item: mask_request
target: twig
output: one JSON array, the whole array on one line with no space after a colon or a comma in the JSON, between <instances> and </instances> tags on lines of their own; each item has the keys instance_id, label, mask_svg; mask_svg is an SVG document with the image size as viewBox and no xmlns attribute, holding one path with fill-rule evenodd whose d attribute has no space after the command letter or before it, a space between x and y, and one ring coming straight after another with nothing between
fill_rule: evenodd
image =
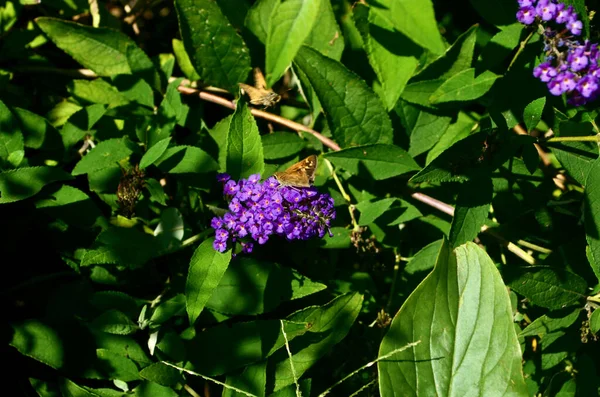
<instances>
[{"instance_id":1,"label":"twig","mask_svg":"<svg viewBox=\"0 0 600 397\"><path fill-rule=\"evenodd\" d=\"M543 142L599 142L600 140L600 136L596 135L592 136L571 136L553 137L546 140Z\"/></svg>"},{"instance_id":2,"label":"twig","mask_svg":"<svg viewBox=\"0 0 600 397\"><path fill-rule=\"evenodd\" d=\"M337 382L333 385L320 394L318 397L323 397L330 393L333 388L334 388L348 379L363 370L370 367L374 364L382 360L389 358L395 354L417 345L422 341L418 340L410 343L400 348L398 348L366 364L352 372L342 379Z\"/></svg>"},{"instance_id":3,"label":"twig","mask_svg":"<svg viewBox=\"0 0 600 397\"><path fill-rule=\"evenodd\" d=\"M377 379L373 379L373 380L369 382L360 388L355 392L348 397L354 397L367 388L376 383L377 383Z\"/></svg>"},{"instance_id":4,"label":"twig","mask_svg":"<svg viewBox=\"0 0 600 397\"><path fill-rule=\"evenodd\" d=\"M202 397L186 383L185 385L184 383L184 388L188 393L194 397Z\"/></svg>"},{"instance_id":5,"label":"twig","mask_svg":"<svg viewBox=\"0 0 600 397\"><path fill-rule=\"evenodd\" d=\"M519 48L515 54L508 67L507 70L508 72L512 67L513 65L516 61L518 57L522 52L534 33L534 31L531 31L527 37L522 41L521 42Z\"/></svg>"},{"instance_id":6,"label":"twig","mask_svg":"<svg viewBox=\"0 0 600 397\"><path fill-rule=\"evenodd\" d=\"M248 397L258 397L258 396L235 387L198 373L187 369L182 367L180 367L165 361L160 362L164 364L172 367L189 374L200 377L206 380L210 381L219 385L225 388L235 391L244 395Z\"/></svg>"},{"instance_id":7,"label":"twig","mask_svg":"<svg viewBox=\"0 0 600 397\"><path fill-rule=\"evenodd\" d=\"M306 132L311 134L326 146L336 151L341 150L340 146L332 140L324 136L318 132L303 125L277 115L253 108L249 109L253 115L287 127L293 130ZM182 93L191 95L195 94L204 100L210 102L235 110L236 106L234 102L208 92L184 86L187 80L184 80L178 89Z\"/></svg>"},{"instance_id":8,"label":"twig","mask_svg":"<svg viewBox=\"0 0 600 397\"><path fill-rule=\"evenodd\" d=\"M282 335L283 333L285 344L286 350L288 354L291 369L293 378L296 388L296 397L302 397L302 395L299 384L293 361L293 359L289 345L289 341L286 333L283 320L280 320Z\"/></svg>"}]
</instances>

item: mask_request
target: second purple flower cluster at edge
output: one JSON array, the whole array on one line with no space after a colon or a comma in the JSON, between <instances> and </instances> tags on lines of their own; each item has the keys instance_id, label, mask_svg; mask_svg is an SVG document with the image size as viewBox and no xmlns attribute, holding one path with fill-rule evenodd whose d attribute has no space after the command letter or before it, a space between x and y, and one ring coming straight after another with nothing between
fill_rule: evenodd
<instances>
[{"instance_id":1,"label":"second purple flower cluster at edge","mask_svg":"<svg viewBox=\"0 0 600 397\"><path fill-rule=\"evenodd\" d=\"M568 103L577 106L587 103L596 99L600 93L600 68L598 64L599 53L597 44L586 41L582 43L571 36L578 36L582 33L583 23L579 19L572 6L567 6L554 0L518 0L520 8L517 14L517 20L526 25L530 25L537 21L540 25L549 24L556 24L556 28L546 26L543 34L545 45L546 61L534 68L534 76L546 84L550 93L556 96L567 94Z\"/></svg>"},{"instance_id":2,"label":"second purple flower cluster at edge","mask_svg":"<svg viewBox=\"0 0 600 397\"><path fill-rule=\"evenodd\" d=\"M282 187L273 176L261 183L259 174L252 175L247 179L242 179L237 182L230 179L229 175L221 174L216 177L224 184L224 196L229 202L229 211L222 217L214 217L211 222L211 226L216 232L216 236L213 246L216 251L223 252L235 242L241 243L242 252L248 253L252 251L255 242L265 244L271 236L276 235L282 236L290 240L299 239L305 240L315 236L322 237L328 232L331 236L330 223L335 217L334 201L328 194L320 193L314 188L306 188Z\"/></svg>"}]
</instances>

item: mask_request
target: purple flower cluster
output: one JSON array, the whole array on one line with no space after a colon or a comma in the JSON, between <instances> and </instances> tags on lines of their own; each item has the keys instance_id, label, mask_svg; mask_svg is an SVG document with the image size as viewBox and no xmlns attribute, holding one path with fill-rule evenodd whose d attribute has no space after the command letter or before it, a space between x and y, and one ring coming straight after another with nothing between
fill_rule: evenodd
<instances>
[{"instance_id":1,"label":"purple flower cluster","mask_svg":"<svg viewBox=\"0 0 600 397\"><path fill-rule=\"evenodd\" d=\"M315 236L323 237L329 230L331 220L335 218L334 201L330 195L319 193L315 188L300 188L281 186L275 178L271 177L261 183L259 174L252 175L247 179L241 179L238 183L225 174L220 174L217 179L224 183L224 196L229 202L229 211L222 217L214 217L210 224L217 234L212 247L221 253L226 250L231 243L238 242L242 245L242 252L249 253L253 250L254 242L265 244L271 236L278 235L283 236L289 240L300 239L304 240Z\"/></svg>"},{"instance_id":2,"label":"purple flower cluster","mask_svg":"<svg viewBox=\"0 0 600 397\"><path fill-rule=\"evenodd\" d=\"M567 6L554 0L518 0L520 8L517 14L517 20L523 24L530 25L537 21L539 30L543 34L545 46L546 60L534 68L534 76L546 84L551 94L557 96L566 94L568 103L575 106L583 105L596 99L600 93L600 73L598 44L587 41L582 43L572 37L581 35L583 26L572 6ZM554 28L547 25L554 24Z\"/></svg>"}]
</instances>

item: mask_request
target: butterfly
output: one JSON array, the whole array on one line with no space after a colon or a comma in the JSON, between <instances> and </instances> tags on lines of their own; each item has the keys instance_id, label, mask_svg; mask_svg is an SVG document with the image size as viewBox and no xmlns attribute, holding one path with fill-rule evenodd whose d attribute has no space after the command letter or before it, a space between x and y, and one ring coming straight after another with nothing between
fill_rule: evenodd
<instances>
[{"instance_id":1,"label":"butterfly","mask_svg":"<svg viewBox=\"0 0 600 397\"><path fill-rule=\"evenodd\" d=\"M254 68L254 77L255 85L254 87L243 83L238 83L241 88L246 92L250 99L250 103L254 105L260 105L266 108L273 106L281 99L280 95L276 93L271 89L267 89L267 85L264 76L259 68Z\"/></svg>"},{"instance_id":2,"label":"butterfly","mask_svg":"<svg viewBox=\"0 0 600 397\"><path fill-rule=\"evenodd\" d=\"M310 187L314 182L315 173L317 165L317 155L311 155L297 163L294 164L284 171L282 172L275 172L273 175L282 186L301 187Z\"/></svg>"}]
</instances>

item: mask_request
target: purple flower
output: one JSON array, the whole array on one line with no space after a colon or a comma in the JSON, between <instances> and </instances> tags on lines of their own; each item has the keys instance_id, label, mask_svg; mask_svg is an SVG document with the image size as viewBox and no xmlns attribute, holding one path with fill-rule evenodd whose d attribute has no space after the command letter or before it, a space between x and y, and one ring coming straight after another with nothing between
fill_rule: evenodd
<instances>
[{"instance_id":1,"label":"purple flower","mask_svg":"<svg viewBox=\"0 0 600 397\"><path fill-rule=\"evenodd\" d=\"M551 20L555 17L556 13L556 5L548 0L539 0L535 10L536 13L542 20L547 21Z\"/></svg>"},{"instance_id":2,"label":"purple flower","mask_svg":"<svg viewBox=\"0 0 600 397\"><path fill-rule=\"evenodd\" d=\"M580 71L588 66L589 61L587 56L585 54L583 47L579 47L573 51L571 51L567 57L567 61L570 65L570 69L575 72Z\"/></svg>"},{"instance_id":3,"label":"purple flower","mask_svg":"<svg viewBox=\"0 0 600 397\"><path fill-rule=\"evenodd\" d=\"M536 15L534 8L530 6L526 6L519 9L516 15L517 20L521 23L528 25L532 24L534 22Z\"/></svg>"},{"instance_id":4,"label":"purple flower","mask_svg":"<svg viewBox=\"0 0 600 397\"><path fill-rule=\"evenodd\" d=\"M567 26L568 30L574 35L579 35L582 33L582 29L583 25L581 21L576 19L576 15L568 21Z\"/></svg>"},{"instance_id":5,"label":"purple flower","mask_svg":"<svg viewBox=\"0 0 600 397\"><path fill-rule=\"evenodd\" d=\"M284 186L280 186L276 179L272 177L260 184L260 176L256 174L236 182L228 179L224 188L224 197L229 200L229 212L225 214L223 218L215 217L211 222L211 226L215 229L216 241L213 245L216 251L222 252L234 242L239 242L242 248L242 252L248 253L253 251L253 241L261 245L266 243L273 234L292 240L297 239L308 239L314 237L323 237L330 229L330 223L335 217L334 201L329 195L320 193L315 188L300 188Z\"/></svg>"},{"instance_id":6,"label":"purple flower","mask_svg":"<svg viewBox=\"0 0 600 397\"><path fill-rule=\"evenodd\" d=\"M534 77L538 78L543 82L547 82L557 75L557 73L556 69L551 66L549 62L545 62L535 67L533 73Z\"/></svg>"},{"instance_id":7,"label":"purple flower","mask_svg":"<svg viewBox=\"0 0 600 397\"><path fill-rule=\"evenodd\" d=\"M565 4L561 3L559 3L556 8L556 16L555 21L560 24L563 24L567 22L572 17L573 13L573 7L571 6L565 8Z\"/></svg>"},{"instance_id":8,"label":"purple flower","mask_svg":"<svg viewBox=\"0 0 600 397\"><path fill-rule=\"evenodd\" d=\"M523 7L532 6L534 2L531 0L518 0L518 3L520 7Z\"/></svg>"},{"instance_id":9,"label":"purple flower","mask_svg":"<svg viewBox=\"0 0 600 397\"><path fill-rule=\"evenodd\" d=\"M548 88L550 93L556 96L560 96L563 92L560 81L557 79L555 79L547 83Z\"/></svg>"},{"instance_id":10,"label":"purple flower","mask_svg":"<svg viewBox=\"0 0 600 397\"><path fill-rule=\"evenodd\" d=\"M598 83L598 79L595 77L590 75L586 75L586 76L579 80L577 84L577 91L585 98L590 98L597 93L599 87Z\"/></svg>"},{"instance_id":11,"label":"purple flower","mask_svg":"<svg viewBox=\"0 0 600 397\"><path fill-rule=\"evenodd\" d=\"M576 75L570 72L565 72L560 74L556 77L556 80L560 81L561 87L564 93L573 90L576 86Z\"/></svg>"},{"instance_id":12,"label":"purple flower","mask_svg":"<svg viewBox=\"0 0 600 397\"><path fill-rule=\"evenodd\" d=\"M224 173L219 173L221 174L217 174L217 181L222 182L226 182L231 178L228 174Z\"/></svg>"}]
</instances>

